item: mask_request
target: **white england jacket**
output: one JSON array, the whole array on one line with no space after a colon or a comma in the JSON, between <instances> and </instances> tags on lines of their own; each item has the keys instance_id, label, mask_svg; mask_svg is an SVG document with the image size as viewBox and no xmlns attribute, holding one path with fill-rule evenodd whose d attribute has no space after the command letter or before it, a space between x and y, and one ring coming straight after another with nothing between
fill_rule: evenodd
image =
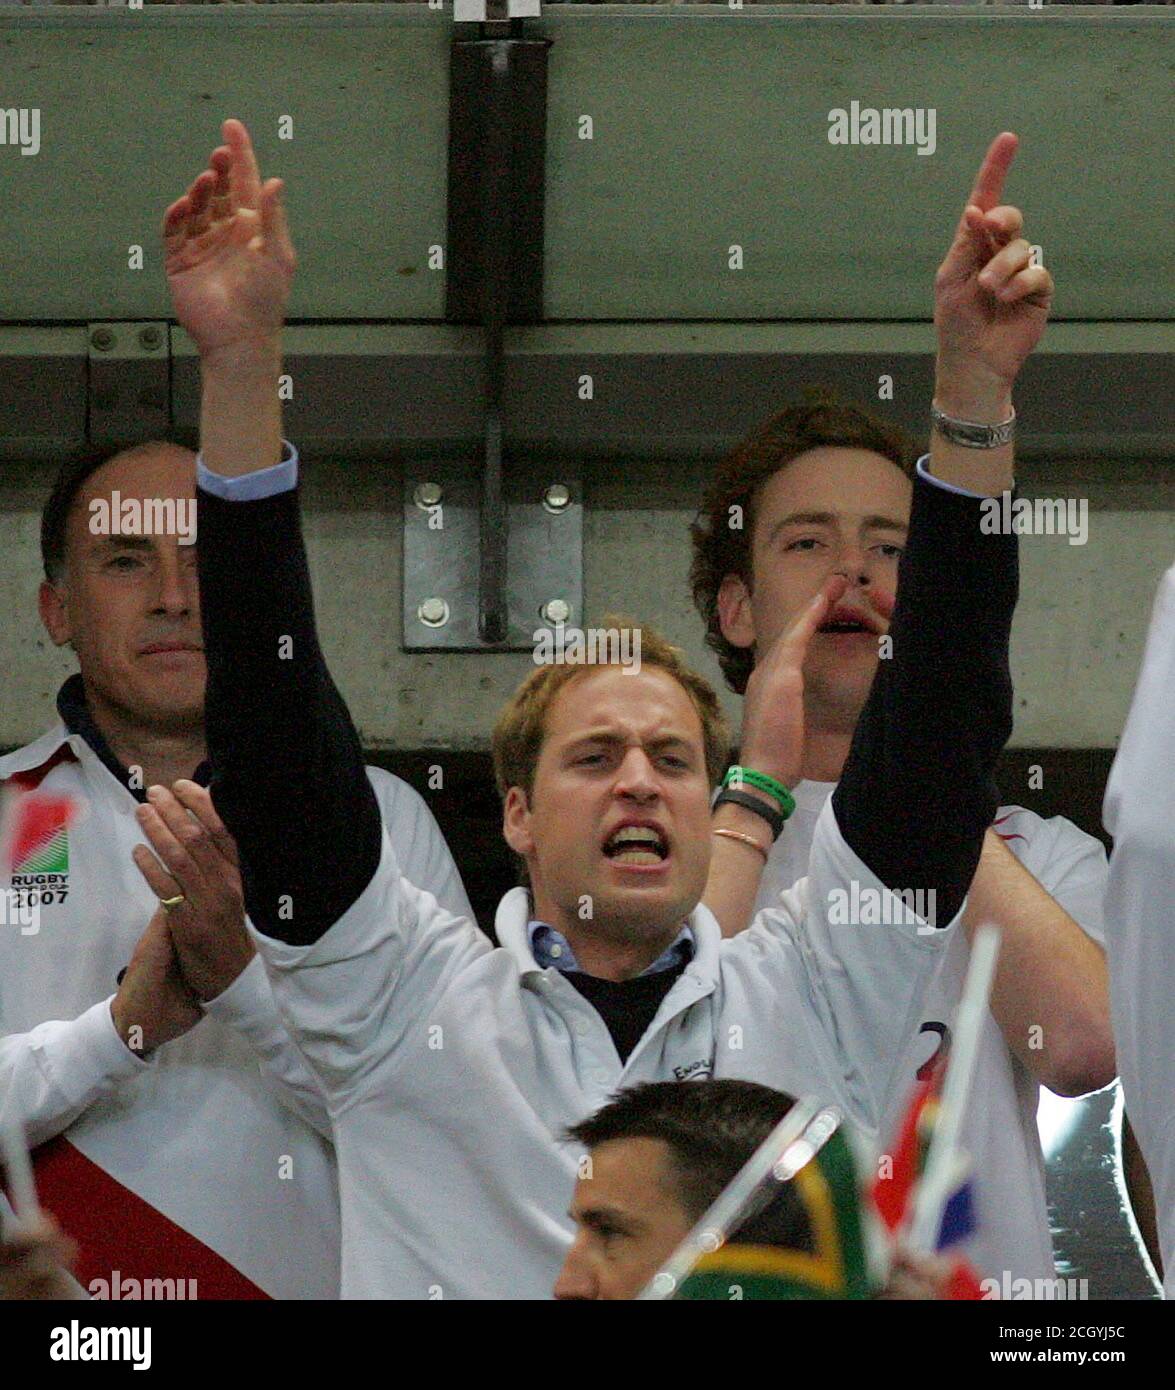
<instances>
[{"instance_id":1,"label":"white england jacket","mask_svg":"<svg viewBox=\"0 0 1175 1390\"><path fill-rule=\"evenodd\" d=\"M195 1278L202 1297L333 1298L338 1292L339 1231L335 1163L325 1111L312 1078L277 1015L262 963L257 960L206 1010L207 1018L145 1061L127 1048L115 1032L108 1008L117 980L157 903L131 858L132 846L145 841L134 814L137 802L82 738L59 724L37 741L0 759L0 780L70 794L82 812L72 826L0 882L8 891L6 921L0 923L0 1117L18 1116L29 1130L42 1199L81 1244L82 1282L111 1278L113 1270L142 1279ZM454 912L470 912L459 875L432 815L412 787L378 768L368 774L412 877L430 887Z\"/></svg>"}]
</instances>

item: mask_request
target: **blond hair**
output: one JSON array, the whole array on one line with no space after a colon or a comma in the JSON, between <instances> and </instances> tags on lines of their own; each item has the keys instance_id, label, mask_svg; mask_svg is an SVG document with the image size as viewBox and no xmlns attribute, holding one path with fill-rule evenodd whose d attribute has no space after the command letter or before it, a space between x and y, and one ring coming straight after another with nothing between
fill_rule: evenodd
<instances>
[{"instance_id":1,"label":"blond hair","mask_svg":"<svg viewBox=\"0 0 1175 1390\"><path fill-rule=\"evenodd\" d=\"M503 799L512 786L521 787L528 800L532 797L535 774L546 732L545 723L548 710L559 691L572 680L588 671L609 668L610 663L594 660L571 664L549 664L537 667L519 685L498 716L491 739L495 780ZM652 628L640 626L640 664L664 671L683 686L701 720L707 775L712 786L723 776L729 752L729 735L717 696L707 681L687 666L680 651ZM630 620L609 614L603 621L606 628L639 627Z\"/></svg>"}]
</instances>

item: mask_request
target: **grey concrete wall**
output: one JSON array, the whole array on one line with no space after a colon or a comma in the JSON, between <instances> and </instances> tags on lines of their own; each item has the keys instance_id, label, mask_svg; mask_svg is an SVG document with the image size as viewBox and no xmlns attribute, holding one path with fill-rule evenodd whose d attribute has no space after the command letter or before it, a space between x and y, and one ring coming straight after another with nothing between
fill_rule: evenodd
<instances>
[{"instance_id":1,"label":"grey concrete wall","mask_svg":"<svg viewBox=\"0 0 1175 1390\"><path fill-rule=\"evenodd\" d=\"M1084 495L1090 502L1088 543L1077 547L1060 536L1024 539L1022 599L1014 634L1017 746L1113 747L1125 719L1157 580L1175 557L1175 469L1169 464L1119 466L1042 468L1022 481L1043 496ZM400 650L400 567L399 472L393 464L324 462L306 465L307 531L325 651L368 747L485 748L497 708L529 667L527 655L404 655ZM682 469L674 478L658 465L655 480L630 467L623 485L597 473L589 484L585 526L585 581L589 624L610 610L626 611L664 631L715 684L721 685L717 664L705 648L686 585L689 557L686 530L701 476ZM49 645L36 614L39 509L51 477L42 466L3 464L0 478L0 748L27 742L52 718L52 697L72 660ZM737 731L738 700L729 696L726 706Z\"/></svg>"}]
</instances>

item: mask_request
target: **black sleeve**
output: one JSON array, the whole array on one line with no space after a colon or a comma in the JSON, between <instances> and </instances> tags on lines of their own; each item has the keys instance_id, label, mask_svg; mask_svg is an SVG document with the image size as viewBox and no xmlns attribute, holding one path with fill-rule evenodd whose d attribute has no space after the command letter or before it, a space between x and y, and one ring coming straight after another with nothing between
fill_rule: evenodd
<instances>
[{"instance_id":1,"label":"black sleeve","mask_svg":"<svg viewBox=\"0 0 1175 1390\"><path fill-rule=\"evenodd\" d=\"M328 672L318 642L296 489L257 502L228 501L198 490L198 560L207 669L206 734L213 775L211 788L214 804L239 847L246 908L255 927L264 934L300 946L320 938L360 895L379 866L382 816L366 774L361 745L345 705Z\"/></svg>"},{"instance_id":2,"label":"black sleeve","mask_svg":"<svg viewBox=\"0 0 1175 1390\"><path fill-rule=\"evenodd\" d=\"M948 492L918 477L915 486L908 544L899 566L897 602L891 623L892 656L881 660L833 800L840 830L850 847L891 890L934 890L935 925L946 926L960 909L977 867L983 838L1000 802L994 776L995 763L1012 730L1012 689L1008 661L1010 629L1018 590L1017 537L981 532L981 500Z\"/></svg>"}]
</instances>

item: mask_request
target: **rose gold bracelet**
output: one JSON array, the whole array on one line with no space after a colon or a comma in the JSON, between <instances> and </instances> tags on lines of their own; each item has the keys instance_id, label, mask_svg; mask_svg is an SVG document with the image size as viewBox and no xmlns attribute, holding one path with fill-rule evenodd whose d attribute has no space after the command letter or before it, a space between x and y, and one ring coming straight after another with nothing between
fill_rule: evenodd
<instances>
[{"instance_id":1,"label":"rose gold bracelet","mask_svg":"<svg viewBox=\"0 0 1175 1390\"><path fill-rule=\"evenodd\" d=\"M752 835L725 828L713 828L712 835L721 836L742 842L758 851L762 856L765 863L768 859L768 851Z\"/></svg>"}]
</instances>

